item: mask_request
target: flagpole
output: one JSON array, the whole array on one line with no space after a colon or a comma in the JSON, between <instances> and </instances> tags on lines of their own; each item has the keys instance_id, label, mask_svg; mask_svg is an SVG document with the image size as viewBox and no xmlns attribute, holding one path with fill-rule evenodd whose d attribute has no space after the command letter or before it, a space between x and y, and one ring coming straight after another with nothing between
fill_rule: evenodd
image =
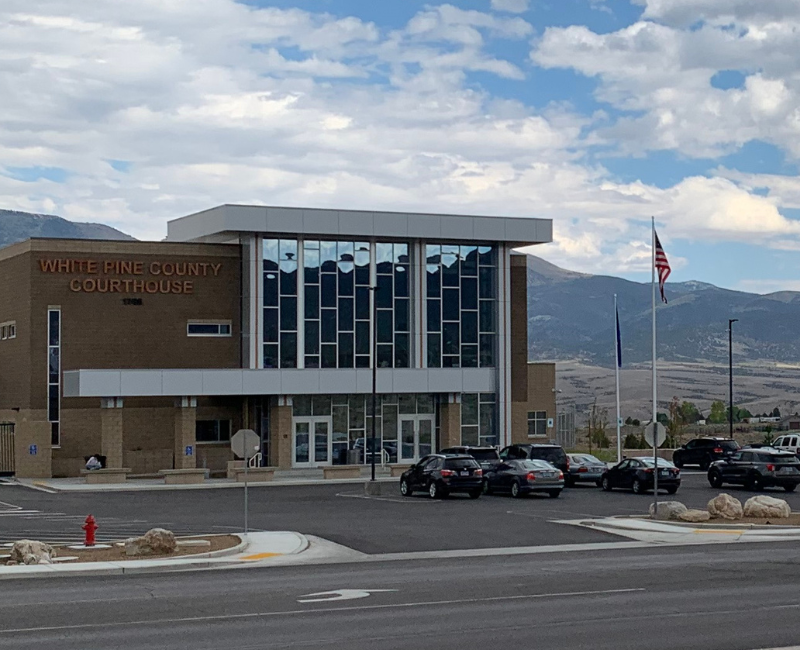
<instances>
[{"instance_id":1,"label":"flagpole","mask_svg":"<svg viewBox=\"0 0 800 650\"><path fill-rule=\"evenodd\" d=\"M617 302L617 294L614 294L615 320L615 348L616 352L615 359L616 404L617 440L617 462L620 463L622 459L621 421L620 406L620 379L619 375L620 369L620 347L619 324L619 320Z\"/></svg>"},{"instance_id":2,"label":"flagpole","mask_svg":"<svg viewBox=\"0 0 800 650\"><path fill-rule=\"evenodd\" d=\"M656 329L656 234L654 217L652 217L652 267L651 271L652 289L652 406L653 437L654 481L654 515L658 513L658 467L657 463L658 455L658 448L657 423L657 374Z\"/></svg>"}]
</instances>

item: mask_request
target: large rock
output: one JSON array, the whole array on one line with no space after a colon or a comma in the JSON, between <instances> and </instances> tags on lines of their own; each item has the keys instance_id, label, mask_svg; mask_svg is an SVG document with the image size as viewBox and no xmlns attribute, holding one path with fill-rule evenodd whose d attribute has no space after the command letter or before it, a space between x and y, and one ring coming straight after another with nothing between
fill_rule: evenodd
<instances>
[{"instance_id":1,"label":"large rock","mask_svg":"<svg viewBox=\"0 0 800 650\"><path fill-rule=\"evenodd\" d=\"M728 494L722 493L709 501L707 509L711 516L730 520L741 519L743 515L743 510L741 502L737 499Z\"/></svg>"},{"instance_id":2,"label":"large rock","mask_svg":"<svg viewBox=\"0 0 800 650\"><path fill-rule=\"evenodd\" d=\"M657 512L655 511L654 504L650 504L650 518L663 521L672 520L678 520L679 515L686 512L687 510L686 506L679 502L675 501L666 501L664 502L659 502Z\"/></svg>"},{"instance_id":3,"label":"large rock","mask_svg":"<svg viewBox=\"0 0 800 650\"><path fill-rule=\"evenodd\" d=\"M38 564L51 564L56 555L56 550L48 544L42 542L31 540L22 540L15 542L11 550L8 564L23 564L27 565Z\"/></svg>"},{"instance_id":4,"label":"large rock","mask_svg":"<svg viewBox=\"0 0 800 650\"><path fill-rule=\"evenodd\" d=\"M155 528L150 530L142 536L125 540L125 552L127 556L164 555L173 553L177 547L177 543L174 534L170 531L160 528Z\"/></svg>"},{"instance_id":5,"label":"large rock","mask_svg":"<svg viewBox=\"0 0 800 650\"><path fill-rule=\"evenodd\" d=\"M699 523L709 521L711 517L710 513L707 511L695 509L690 509L678 515L678 519L684 522Z\"/></svg>"},{"instance_id":6,"label":"large rock","mask_svg":"<svg viewBox=\"0 0 800 650\"><path fill-rule=\"evenodd\" d=\"M789 505L785 500L771 497L764 495L759 495L751 498L746 501L743 511L745 517L762 518L788 518L791 514L791 509Z\"/></svg>"}]
</instances>

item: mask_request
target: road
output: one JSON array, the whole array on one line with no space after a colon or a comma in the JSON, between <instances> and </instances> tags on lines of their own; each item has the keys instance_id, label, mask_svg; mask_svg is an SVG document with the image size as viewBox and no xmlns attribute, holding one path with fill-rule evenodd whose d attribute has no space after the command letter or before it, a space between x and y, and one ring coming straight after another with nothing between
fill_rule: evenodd
<instances>
[{"instance_id":1,"label":"road","mask_svg":"<svg viewBox=\"0 0 800 650\"><path fill-rule=\"evenodd\" d=\"M564 490L559 499L537 496L514 500L507 496L494 496L473 500L459 496L436 502L423 495L405 498L396 493L380 499L365 499L360 485L327 485L253 488L250 493L250 526L262 530L290 530L316 535L366 553L386 553L619 541L616 537L598 531L552 523L556 520L627 514L645 514L652 498L621 491L606 493L591 485ZM88 513L95 515L100 526L98 536L101 540L118 539L142 533L152 526L162 526L181 534L234 532L242 529L242 491L238 489L50 494L18 487L2 486L0 490L0 543L28 536L49 541L76 541L82 538L80 526ZM705 508L708 501L720 491L710 489L702 473L689 471L676 498L691 507ZM786 495L783 491L765 491L788 500L794 510L800 510L800 493ZM743 501L755 493L733 486L725 489Z\"/></svg>"},{"instance_id":2,"label":"road","mask_svg":"<svg viewBox=\"0 0 800 650\"><path fill-rule=\"evenodd\" d=\"M412 647L516 648L694 650L748 650L789 646L800 638L798 609L799 553L793 546L744 545L645 549L463 559L372 562L337 565L174 573L166 575L28 580L3 582L5 598L0 601L0 647L16 650L84 650L88 648L138 650L161 648L202 650L234 647L240 649L304 648L348 650L401 649ZM385 590L361 599L326 602L304 602L312 594L342 589Z\"/></svg>"}]
</instances>

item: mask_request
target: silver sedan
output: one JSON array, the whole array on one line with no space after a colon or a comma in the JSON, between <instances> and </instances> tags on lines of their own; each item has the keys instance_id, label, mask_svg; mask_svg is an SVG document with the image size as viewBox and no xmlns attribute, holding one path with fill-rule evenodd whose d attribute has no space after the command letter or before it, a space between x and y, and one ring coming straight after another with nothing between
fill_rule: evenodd
<instances>
[{"instance_id":1,"label":"silver sedan","mask_svg":"<svg viewBox=\"0 0 800 650\"><path fill-rule=\"evenodd\" d=\"M600 485L600 481L603 473L607 468L607 464L592 455L580 453L578 454L568 454L570 464L569 473L567 477L567 485L573 485L578 482L591 482Z\"/></svg>"}]
</instances>

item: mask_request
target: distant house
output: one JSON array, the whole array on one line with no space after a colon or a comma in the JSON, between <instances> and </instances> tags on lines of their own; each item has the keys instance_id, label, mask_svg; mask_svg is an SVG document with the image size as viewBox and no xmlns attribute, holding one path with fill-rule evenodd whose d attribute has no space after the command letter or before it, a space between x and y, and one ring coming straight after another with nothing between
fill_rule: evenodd
<instances>
[{"instance_id":1,"label":"distant house","mask_svg":"<svg viewBox=\"0 0 800 650\"><path fill-rule=\"evenodd\" d=\"M800 416L796 415L786 417L781 420L779 428L783 431L794 430L800 430Z\"/></svg>"}]
</instances>

